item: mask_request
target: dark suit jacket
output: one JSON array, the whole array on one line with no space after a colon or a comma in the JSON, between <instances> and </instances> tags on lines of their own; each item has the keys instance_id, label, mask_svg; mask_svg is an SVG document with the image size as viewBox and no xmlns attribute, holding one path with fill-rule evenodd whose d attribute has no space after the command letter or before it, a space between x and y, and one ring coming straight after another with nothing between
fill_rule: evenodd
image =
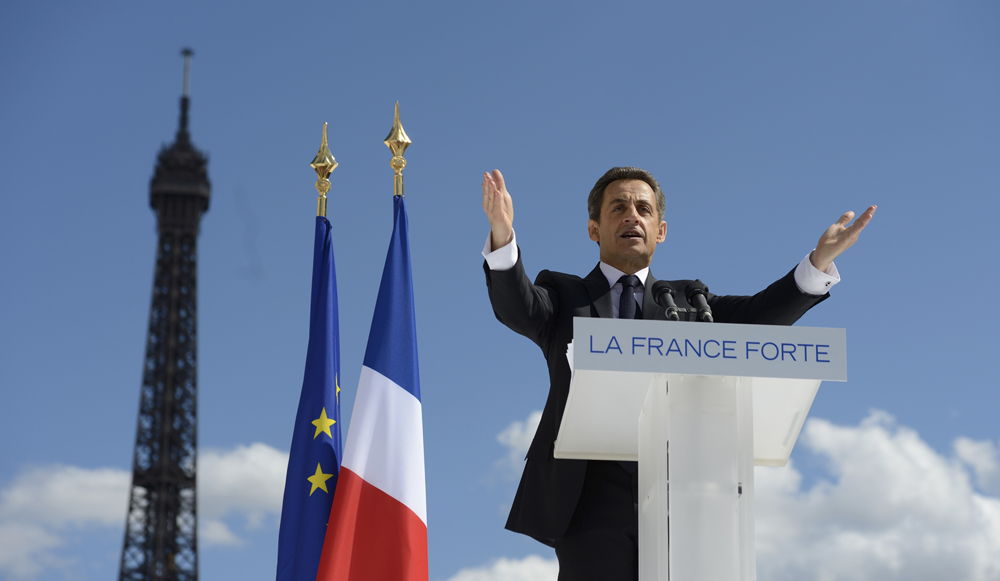
<instances>
[{"instance_id":1,"label":"dark suit jacket","mask_svg":"<svg viewBox=\"0 0 1000 581\"><path fill-rule=\"evenodd\" d=\"M533 285L525 274L519 251L518 261L513 268L505 271L493 271L484 263L490 299L497 319L516 332L529 338L541 348L548 364L550 387L539 425L526 457L526 464L506 525L506 529L525 534L551 546L564 533L574 513L583 486L587 460L553 459L553 448L569 391L571 372L566 356L567 345L573 338L573 317L613 317L610 287L598 265L586 278L542 270ZM732 323L791 325L809 309L830 295L816 296L801 293L794 280L794 270L754 296L707 296L715 321ZM642 308L643 318L665 320L665 309L656 303L650 291L655 280L650 272L645 283ZM690 281L682 280L669 282L677 292L674 297L679 308L689 307L682 293Z\"/></svg>"}]
</instances>

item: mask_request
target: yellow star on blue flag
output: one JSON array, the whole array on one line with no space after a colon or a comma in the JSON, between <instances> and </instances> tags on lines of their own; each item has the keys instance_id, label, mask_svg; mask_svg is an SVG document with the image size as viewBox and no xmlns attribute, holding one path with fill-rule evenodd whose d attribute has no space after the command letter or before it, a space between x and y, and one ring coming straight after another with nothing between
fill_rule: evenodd
<instances>
[{"instance_id":1,"label":"yellow star on blue flag","mask_svg":"<svg viewBox=\"0 0 1000 581\"><path fill-rule=\"evenodd\" d=\"M310 496L319 488L325 492L329 493L325 482L330 479L334 474L324 474L319 463L317 463L316 473L306 479L311 483Z\"/></svg>"},{"instance_id":2,"label":"yellow star on blue flag","mask_svg":"<svg viewBox=\"0 0 1000 581\"><path fill-rule=\"evenodd\" d=\"M320 417L310 423L316 427L315 433L313 437L314 439L320 435L320 433L324 433L328 436L332 438L330 427L336 423L336 420L327 417L326 412L326 408L324 407L321 412Z\"/></svg>"}]
</instances>

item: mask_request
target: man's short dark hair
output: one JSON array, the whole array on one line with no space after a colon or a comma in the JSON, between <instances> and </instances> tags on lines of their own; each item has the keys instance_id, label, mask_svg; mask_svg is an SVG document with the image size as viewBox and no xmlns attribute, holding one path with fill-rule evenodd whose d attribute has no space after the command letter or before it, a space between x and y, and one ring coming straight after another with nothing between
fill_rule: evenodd
<instances>
[{"instance_id":1,"label":"man's short dark hair","mask_svg":"<svg viewBox=\"0 0 1000 581\"><path fill-rule=\"evenodd\" d=\"M648 184L654 192L660 221L664 220L665 206L665 197L657 181L648 171L634 167L614 167L606 172L596 183L589 195L588 202L589 219L599 222L605 189L611 183L618 180L641 180Z\"/></svg>"}]
</instances>

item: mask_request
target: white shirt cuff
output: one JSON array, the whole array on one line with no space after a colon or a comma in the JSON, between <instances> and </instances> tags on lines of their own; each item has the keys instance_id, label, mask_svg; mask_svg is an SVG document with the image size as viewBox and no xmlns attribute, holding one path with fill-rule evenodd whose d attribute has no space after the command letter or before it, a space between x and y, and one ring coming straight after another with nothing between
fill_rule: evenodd
<instances>
[{"instance_id":1,"label":"white shirt cuff","mask_svg":"<svg viewBox=\"0 0 1000 581\"><path fill-rule=\"evenodd\" d=\"M499 271L508 270L514 267L518 258L518 251L516 241L516 235L512 230L512 237L510 243L496 250L492 250L491 235L488 234L482 253L483 256L491 270Z\"/></svg>"},{"instance_id":2,"label":"white shirt cuff","mask_svg":"<svg viewBox=\"0 0 1000 581\"><path fill-rule=\"evenodd\" d=\"M841 279L835 263L831 263L825 272L818 270L810 261L811 252L799 263L794 272L794 277L796 284L800 291L806 294L821 296L826 294L832 286L840 282Z\"/></svg>"}]
</instances>

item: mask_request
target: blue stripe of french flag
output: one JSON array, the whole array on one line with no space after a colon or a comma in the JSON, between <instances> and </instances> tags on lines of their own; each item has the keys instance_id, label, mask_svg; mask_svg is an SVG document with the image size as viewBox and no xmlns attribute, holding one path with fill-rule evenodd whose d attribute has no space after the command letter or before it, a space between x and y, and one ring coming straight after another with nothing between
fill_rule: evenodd
<instances>
[{"instance_id":1,"label":"blue stripe of french flag","mask_svg":"<svg viewBox=\"0 0 1000 581\"><path fill-rule=\"evenodd\" d=\"M424 581L428 579L426 507L422 420L412 286L405 200L395 196L393 232L380 286L339 477L317 576L318 581L353 581L377 579Z\"/></svg>"}]
</instances>

